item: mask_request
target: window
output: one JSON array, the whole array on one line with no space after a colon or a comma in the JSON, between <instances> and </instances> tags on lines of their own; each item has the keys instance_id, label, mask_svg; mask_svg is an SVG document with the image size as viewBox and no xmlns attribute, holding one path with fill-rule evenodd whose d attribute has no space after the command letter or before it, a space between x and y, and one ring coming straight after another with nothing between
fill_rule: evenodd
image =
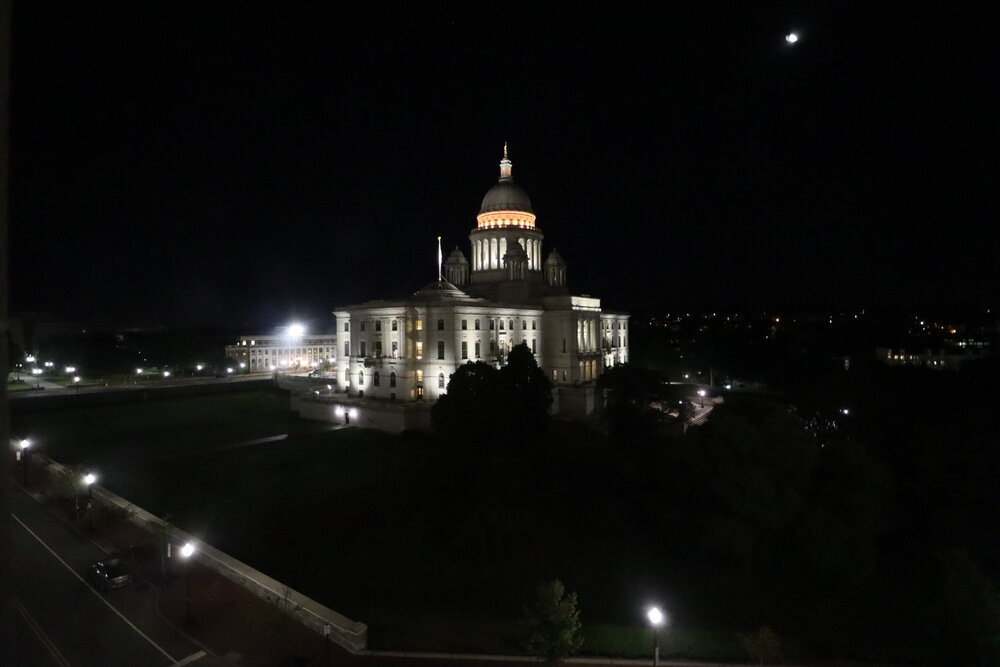
<instances>
[{"instance_id":1,"label":"window","mask_svg":"<svg viewBox=\"0 0 1000 667\"><path fill-rule=\"evenodd\" d=\"M423 322L421 319L417 319L416 322L415 327L417 331L422 331L423 329Z\"/></svg>"},{"instance_id":2,"label":"window","mask_svg":"<svg viewBox=\"0 0 1000 667\"><path fill-rule=\"evenodd\" d=\"M391 331L397 331L398 329L398 321L396 320L392 320L391 323Z\"/></svg>"},{"instance_id":3,"label":"window","mask_svg":"<svg viewBox=\"0 0 1000 667\"><path fill-rule=\"evenodd\" d=\"M475 319L474 322L474 329L476 330L480 330L480 321L479 319Z\"/></svg>"},{"instance_id":4,"label":"window","mask_svg":"<svg viewBox=\"0 0 1000 667\"><path fill-rule=\"evenodd\" d=\"M417 370L416 373L416 381L419 382L423 382L423 371L421 370Z\"/></svg>"},{"instance_id":5,"label":"window","mask_svg":"<svg viewBox=\"0 0 1000 667\"><path fill-rule=\"evenodd\" d=\"M396 386L396 376L395 372L390 373L389 382L389 387L391 388L395 388Z\"/></svg>"},{"instance_id":6,"label":"window","mask_svg":"<svg viewBox=\"0 0 1000 667\"><path fill-rule=\"evenodd\" d=\"M508 323L508 328L509 330L513 330L514 328L514 324L513 320L509 320Z\"/></svg>"},{"instance_id":7,"label":"window","mask_svg":"<svg viewBox=\"0 0 1000 667\"><path fill-rule=\"evenodd\" d=\"M362 320L360 323L360 330L361 332L365 332L366 330L366 321Z\"/></svg>"},{"instance_id":8,"label":"window","mask_svg":"<svg viewBox=\"0 0 1000 667\"><path fill-rule=\"evenodd\" d=\"M437 346L437 359L442 360L445 358L445 345L444 341L438 341Z\"/></svg>"},{"instance_id":9,"label":"window","mask_svg":"<svg viewBox=\"0 0 1000 667\"><path fill-rule=\"evenodd\" d=\"M392 340L391 345L391 355L393 359L397 359L398 357L398 342Z\"/></svg>"},{"instance_id":10,"label":"window","mask_svg":"<svg viewBox=\"0 0 1000 667\"><path fill-rule=\"evenodd\" d=\"M467 320L463 319L462 321L461 319L461 330L467 330Z\"/></svg>"},{"instance_id":11,"label":"window","mask_svg":"<svg viewBox=\"0 0 1000 667\"><path fill-rule=\"evenodd\" d=\"M438 319L437 322L437 330L441 331L444 330L444 320L442 319Z\"/></svg>"},{"instance_id":12,"label":"window","mask_svg":"<svg viewBox=\"0 0 1000 667\"><path fill-rule=\"evenodd\" d=\"M499 330L504 330L504 321L501 319L499 322Z\"/></svg>"},{"instance_id":13,"label":"window","mask_svg":"<svg viewBox=\"0 0 1000 667\"><path fill-rule=\"evenodd\" d=\"M345 332L349 332L350 330L350 324L349 322L345 322L344 325L344 330Z\"/></svg>"},{"instance_id":14,"label":"window","mask_svg":"<svg viewBox=\"0 0 1000 667\"><path fill-rule=\"evenodd\" d=\"M537 322L536 320L532 320L531 327L532 330L536 330L537 328Z\"/></svg>"},{"instance_id":15,"label":"window","mask_svg":"<svg viewBox=\"0 0 1000 667\"><path fill-rule=\"evenodd\" d=\"M423 345L422 341L417 341L416 344L416 355L418 359L421 359L423 354Z\"/></svg>"},{"instance_id":16,"label":"window","mask_svg":"<svg viewBox=\"0 0 1000 667\"><path fill-rule=\"evenodd\" d=\"M558 381L558 370L553 370L552 373L553 377L553 381Z\"/></svg>"},{"instance_id":17,"label":"window","mask_svg":"<svg viewBox=\"0 0 1000 667\"><path fill-rule=\"evenodd\" d=\"M468 344L466 341L462 341L461 346L461 359L468 359Z\"/></svg>"},{"instance_id":18,"label":"window","mask_svg":"<svg viewBox=\"0 0 1000 667\"><path fill-rule=\"evenodd\" d=\"M382 341L374 341L374 355L377 357L382 357Z\"/></svg>"},{"instance_id":19,"label":"window","mask_svg":"<svg viewBox=\"0 0 1000 667\"><path fill-rule=\"evenodd\" d=\"M564 337L562 340L562 352L565 353L566 353L567 349L566 340Z\"/></svg>"},{"instance_id":20,"label":"window","mask_svg":"<svg viewBox=\"0 0 1000 667\"><path fill-rule=\"evenodd\" d=\"M445 387L445 377L443 373L439 373L438 380L438 388L440 389L444 389Z\"/></svg>"},{"instance_id":21,"label":"window","mask_svg":"<svg viewBox=\"0 0 1000 667\"><path fill-rule=\"evenodd\" d=\"M375 320L375 330L376 332L380 332L382 328L381 325L381 320Z\"/></svg>"},{"instance_id":22,"label":"window","mask_svg":"<svg viewBox=\"0 0 1000 667\"><path fill-rule=\"evenodd\" d=\"M481 345L479 341L476 341L474 345L475 358L480 358Z\"/></svg>"},{"instance_id":23,"label":"window","mask_svg":"<svg viewBox=\"0 0 1000 667\"><path fill-rule=\"evenodd\" d=\"M367 356L366 353L366 341L361 341L360 344L360 350L359 355L363 357Z\"/></svg>"},{"instance_id":24,"label":"window","mask_svg":"<svg viewBox=\"0 0 1000 667\"><path fill-rule=\"evenodd\" d=\"M522 320L522 330L527 330L527 320Z\"/></svg>"},{"instance_id":25,"label":"window","mask_svg":"<svg viewBox=\"0 0 1000 667\"><path fill-rule=\"evenodd\" d=\"M373 386L376 387L380 386L380 376L379 372L376 371L373 376Z\"/></svg>"},{"instance_id":26,"label":"window","mask_svg":"<svg viewBox=\"0 0 1000 667\"><path fill-rule=\"evenodd\" d=\"M490 340L490 355L495 357L496 353L496 345L495 341Z\"/></svg>"},{"instance_id":27,"label":"window","mask_svg":"<svg viewBox=\"0 0 1000 667\"><path fill-rule=\"evenodd\" d=\"M568 375L566 370L563 370L562 373L562 382L567 382Z\"/></svg>"},{"instance_id":28,"label":"window","mask_svg":"<svg viewBox=\"0 0 1000 667\"><path fill-rule=\"evenodd\" d=\"M349 342L345 342L344 347L344 354L345 358L350 356L350 344Z\"/></svg>"},{"instance_id":29,"label":"window","mask_svg":"<svg viewBox=\"0 0 1000 667\"><path fill-rule=\"evenodd\" d=\"M363 386L364 382L364 372L359 370L358 375L358 383L359 387Z\"/></svg>"},{"instance_id":30,"label":"window","mask_svg":"<svg viewBox=\"0 0 1000 667\"><path fill-rule=\"evenodd\" d=\"M491 319L490 318L489 324L489 328L490 330L494 330L495 326L495 320Z\"/></svg>"}]
</instances>

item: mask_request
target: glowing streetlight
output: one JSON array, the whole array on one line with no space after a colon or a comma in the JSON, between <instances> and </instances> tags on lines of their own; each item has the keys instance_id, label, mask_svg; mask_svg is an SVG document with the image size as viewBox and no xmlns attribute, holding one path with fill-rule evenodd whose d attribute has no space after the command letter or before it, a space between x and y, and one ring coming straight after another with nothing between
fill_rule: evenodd
<instances>
[{"instance_id":1,"label":"glowing streetlight","mask_svg":"<svg viewBox=\"0 0 1000 667\"><path fill-rule=\"evenodd\" d=\"M75 373L76 369L74 366L66 366L65 368L65 372L66 374L70 374Z\"/></svg>"},{"instance_id":2,"label":"glowing streetlight","mask_svg":"<svg viewBox=\"0 0 1000 667\"><path fill-rule=\"evenodd\" d=\"M136 373L137 375L141 375L143 372L143 368L136 368Z\"/></svg>"},{"instance_id":3,"label":"glowing streetlight","mask_svg":"<svg viewBox=\"0 0 1000 667\"><path fill-rule=\"evenodd\" d=\"M33 368L35 369L32 369L32 374L35 375L39 375L43 372L42 369L37 368Z\"/></svg>"},{"instance_id":4,"label":"glowing streetlight","mask_svg":"<svg viewBox=\"0 0 1000 667\"><path fill-rule=\"evenodd\" d=\"M229 374L232 374L234 370L232 367L227 367L226 371L228 375Z\"/></svg>"},{"instance_id":5,"label":"glowing streetlight","mask_svg":"<svg viewBox=\"0 0 1000 667\"><path fill-rule=\"evenodd\" d=\"M196 370L200 372L201 371L204 369L204 365L202 364L197 364L196 366Z\"/></svg>"},{"instance_id":6,"label":"glowing streetlight","mask_svg":"<svg viewBox=\"0 0 1000 667\"><path fill-rule=\"evenodd\" d=\"M28 363L33 363L36 361L36 357L32 355L28 355L27 357L26 355L25 361Z\"/></svg>"},{"instance_id":7,"label":"glowing streetlight","mask_svg":"<svg viewBox=\"0 0 1000 667\"><path fill-rule=\"evenodd\" d=\"M697 392L700 398L700 403L701 407L704 407L704 399L706 395L706 390L700 388Z\"/></svg>"},{"instance_id":8,"label":"glowing streetlight","mask_svg":"<svg viewBox=\"0 0 1000 667\"><path fill-rule=\"evenodd\" d=\"M653 630L654 648L654 667L658 667L659 661L658 628L666 623L666 616L657 606L651 606L647 611L647 617Z\"/></svg>"},{"instance_id":9,"label":"glowing streetlight","mask_svg":"<svg viewBox=\"0 0 1000 667\"><path fill-rule=\"evenodd\" d=\"M785 41L789 44L795 44L799 41L799 37L796 33L792 32L785 36Z\"/></svg>"},{"instance_id":10,"label":"glowing streetlight","mask_svg":"<svg viewBox=\"0 0 1000 667\"><path fill-rule=\"evenodd\" d=\"M32 443L29 439L22 439L17 443L16 456L16 460L21 463L23 483L27 484L28 478L28 473L27 469L28 463L28 458L26 450L30 447Z\"/></svg>"},{"instance_id":11,"label":"glowing streetlight","mask_svg":"<svg viewBox=\"0 0 1000 667\"><path fill-rule=\"evenodd\" d=\"M240 361L239 366L241 369L246 368L246 364L245 362L241 362Z\"/></svg>"},{"instance_id":12,"label":"glowing streetlight","mask_svg":"<svg viewBox=\"0 0 1000 667\"><path fill-rule=\"evenodd\" d=\"M192 624L193 618L191 610L191 568L190 563L187 564L185 577L186 581L186 606L185 623L189 626ZM179 551L182 558L189 561L195 550L195 546L189 542L183 545Z\"/></svg>"},{"instance_id":13,"label":"glowing streetlight","mask_svg":"<svg viewBox=\"0 0 1000 667\"><path fill-rule=\"evenodd\" d=\"M165 371L164 370L163 375L165 378L169 378L171 376L171 372L169 371Z\"/></svg>"},{"instance_id":14,"label":"glowing streetlight","mask_svg":"<svg viewBox=\"0 0 1000 667\"><path fill-rule=\"evenodd\" d=\"M845 415L845 416L850 414L850 410L847 408L842 408L841 411L842 414Z\"/></svg>"}]
</instances>

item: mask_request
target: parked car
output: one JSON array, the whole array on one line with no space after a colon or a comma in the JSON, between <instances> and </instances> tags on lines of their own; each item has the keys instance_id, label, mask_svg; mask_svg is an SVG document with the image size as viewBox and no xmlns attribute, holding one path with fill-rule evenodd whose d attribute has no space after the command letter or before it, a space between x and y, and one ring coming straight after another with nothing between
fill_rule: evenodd
<instances>
[{"instance_id":1,"label":"parked car","mask_svg":"<svg viewBox=\"0 0 1000 667\"><path fill-rule=\"evenodd\" d=\"M112 556L92 564L88 572L89 579L97 589L104 591L115 589L125 586L132 582L127 561L122 556Z\"/></svg>"}]
</instances>

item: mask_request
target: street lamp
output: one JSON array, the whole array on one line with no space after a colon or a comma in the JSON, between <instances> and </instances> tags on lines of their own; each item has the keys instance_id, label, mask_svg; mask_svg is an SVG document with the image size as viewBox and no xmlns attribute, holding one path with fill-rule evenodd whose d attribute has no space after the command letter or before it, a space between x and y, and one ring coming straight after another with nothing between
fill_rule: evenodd
<instances>
[{"instance_id":1,"label":"street lamp","mask_svg":"<svg viewBox=\"0 0 1000 667\"><path fill-rule=\"evenodd\" d=\"M197 364L196 366L196 370L199 372L203 370L204 369L204 365L202 364Z\"/></svg>"},{"instance_id":2,"label":"street lamp","mask_svg":"<svg viewBox=\"0 0 1000 667\"><path fill-rule=\"evenodd\" d=\"M704 405L704 399L706 395L706 390L700 388L697 392L700 398L700 405L703 409Z\"/></svg>"},{"instance_id":3,"label":"street lamp","mask_svg":"<svg viewBox=\"0 0 1000 667\"><path fill-rule=\"evenodd\" d=\"M187 561L185 577L186 579L186 600L185 623L188 626L192 625L193 619L191 608L191 569L190 560L195 552L195 546L189 542L183 545L179 551L181 557Z\"/></svg>"},{"instance_id":4,"label":"street lamp","mask_svg":"<svg viewBox=\"0 0 1000 667\"><path fill-rule=\"evenodd\" d=\"M28 456L26 451L32 444L29 439L21 439L18 443L16 453L16 459L20 462L22 470L22 476L23 482L26 486L28 480L27 464Z\"/></svg>"},{"instance_id":5,"label":"street lamp","mask_svg":"<svg viewBox=\"0 0 1000 667\"><path fill-rule=\"evenodd\" d=\"M653 663L654 667L658 667L659 661L658 627L666 623L665 615L657 606L652 606L647 611L647 617L652 627L654 644L654 654Z\"/></svg>"},{"instance_id":6,"label":"street lamp","mask_svg":"<svg viewBox=\"0 0 1000 667\"><path fill-rule=\"evenodd\" d=\"M79 383L81 379L80 376L74 376L73 379L74 386L76 389L78 393L79 391Z\"/></svg>"},{"instance_id":7,"label":"street lamp","mask_svg":"<svg viewBox=\"0 0 1000 667\"><path fill-rule=\"evenodd\" d=\"M163 375L165 378L169 378L171 376L171 372L169 371L165 371L164 370Z\"/></svg>"},{"instance_id":8,"label":"street lamp","mask_svg":"<svg viewBox=\"0 0 1000 667\"><path fill-rule=\"evenodd\" d=\"M87 507L88 529L93 529L92 516L93 518L92 495L93 484L97 481L97 477L93 472L89 472L84 475L82 480L87 489Z\"/></svg>"}]
</instances>

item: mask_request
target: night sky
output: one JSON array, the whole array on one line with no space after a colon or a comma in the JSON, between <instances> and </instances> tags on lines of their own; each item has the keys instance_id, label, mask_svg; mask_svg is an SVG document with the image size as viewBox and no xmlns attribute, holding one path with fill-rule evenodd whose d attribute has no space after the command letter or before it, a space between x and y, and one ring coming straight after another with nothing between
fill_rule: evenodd
<instances>
[{"instance_id":1,"label":"night sky","mask_svg":"<svg viewBox=\"0 0 1000 667\"><path fill-rule=\"evenodd\" d=\"M606 307L627 309L981 307L1000 295L997 229L1000 125L1000 24L997 14L944 3L919 11L916 3L666 3L660 15L609 3L538 7L544 3L433 3L399 12L385 4L365 15L323 4L18 2L15 7L12 66L11 255L12 310L90 321L143 325L222 324L264 328L364 300L407 295L436 278L435 236L465 251L483 193L496 181L502 144L509 141L515 179L532 199L548 252L555 246L567 261L571 290L602 297ZM783 38L793 29L802 39L792 47Z\"/></svg>"}]
</instances>

